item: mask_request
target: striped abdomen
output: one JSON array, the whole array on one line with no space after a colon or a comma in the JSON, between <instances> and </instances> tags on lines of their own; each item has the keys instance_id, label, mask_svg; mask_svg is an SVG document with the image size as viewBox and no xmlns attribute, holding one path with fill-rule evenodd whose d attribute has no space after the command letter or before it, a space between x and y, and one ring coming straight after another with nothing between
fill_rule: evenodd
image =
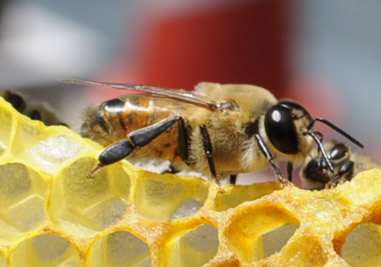
<instances>
[{"instance_id":1,"label":"striped abdomen","mask_svg":"<svg viewBox=\"0 0 381 267\"><path fill-rule=\"evenodd\" d=\"M129 95L122 98L113 99L105 102L97 106L89 108L86 114L86 118L82 126L81 132L83 136L87 137L105 146L109 145L119 140L126 139L129 133L153 124L174 114L174 110L170 108L171 102L163 99L153 98L141 95ZM180 153L177 152L178 142L178 127L174 126L162 134L147 146L141 148L133 153L132 157L141 158L158 158L172 160Z\"/></svg>"}]
</instances>

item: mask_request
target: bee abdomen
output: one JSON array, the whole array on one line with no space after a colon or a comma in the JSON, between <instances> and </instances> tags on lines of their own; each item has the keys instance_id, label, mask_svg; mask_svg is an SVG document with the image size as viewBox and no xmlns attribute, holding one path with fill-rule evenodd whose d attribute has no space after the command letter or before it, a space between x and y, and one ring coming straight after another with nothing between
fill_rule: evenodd
<instances>
[{"instance_id":1,"label":"bee abdomen","mask_svg":"<svg viewBox=\"0 0 381 267\"><path fill-rule=\"evenodd\" d=\"M127 134L132 131L146 127L155 123L164 118L168 116L168 114L161 114L161 110L155 106L154 101L150 100L139 99L139 97L132 97L123 102L119 104L121 105L117 107L112 115L118 117L116 124L118 124L118 127Z\"/></svg>"},{"instance_id":2,"label":"bee abdomen","mask_svg":"<svg viewBox=\"0 0 381 267\"><path fill-rule=\"evenodd\" d=\"M136 130L146 127L172 115L174 115L165 106L157 103L152 99L143 97L140 95L130 95L124 99L117 98L107 101L97 106L88 109L86 113L86 118L82 126L81 133L84 137L87 137L105 146L109 145L117 141L127 138L128 134Z\"/></svg>"}]
</instances>

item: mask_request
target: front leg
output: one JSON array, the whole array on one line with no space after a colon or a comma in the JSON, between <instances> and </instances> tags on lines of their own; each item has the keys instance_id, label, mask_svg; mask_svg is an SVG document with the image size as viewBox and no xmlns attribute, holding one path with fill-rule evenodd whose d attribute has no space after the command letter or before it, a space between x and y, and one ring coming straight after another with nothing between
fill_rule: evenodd
<instances>
[{"instance_id":1,"label":"front leg","mask_svg":"<svg viewBox=\"0 0 381 267\"><path fill-rule=\"evenodd\" d=\"M268 147L261 136L259 134L255 134L255 137L258 145L262 153L269 163L273 169L279 182L280 182L284 185L286 185L290 183L287 179L284 178L280 169L278 165L276 164L274 155L273 154Z\"/></svg>"},{"instance_id":2,"label":"front leg","mask_svg":"<svg viewBox=\"0 0 381 267\"><path fill-rule=\"evenodd\" d=\"M142 147L147 145L157 137L171 127L182 118L179 116L173 116L158 122L150 126L148 126L132 132L128 134L127 138L117 142L109 146L103 151L101 153L98 158L99 159L99 163L90 173L89 177L93 178L96 173L103 167L114 163L123 159L128 156L139 147Z\"/></svg>"}]
</instances>

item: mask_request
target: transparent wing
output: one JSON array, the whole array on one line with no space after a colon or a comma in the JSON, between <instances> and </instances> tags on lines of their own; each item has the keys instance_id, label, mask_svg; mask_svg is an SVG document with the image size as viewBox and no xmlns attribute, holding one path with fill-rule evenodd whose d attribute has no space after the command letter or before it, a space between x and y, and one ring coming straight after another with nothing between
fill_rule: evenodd
<instances>
[{"instance_id":1,"label":"transparent wing","mask_svg":"<svg viewBox=\"0 0 381 267\"><path fill-rule=\"evenodd\" d=\"M181 89L174 89L144 85L137 84L119 83L100 82L84 80L72 79L65 79L60 81L67 83L87 85L96 86L103 86L112 88L120 90L128 90L140 92L148 95L169 98L178 101L191 104L213 111L218 110L231 109L233 105L229 102L222 102L213 99L207 96L198 94Z\"/></svg>"},{"instance_id":2,"label":"transparent wing","mask_svg":"<svg viewBox=\"0 0 381 267\"><path fill-rule=\"evenodd\" d=\"M156 112L156 115L160 117L162 111L165 117L168 112L170 113L179 115L183 115L186 110L190 112L197 112L198 109L202 109L202 107L191 104L178 101L170 98L159 96L155 96L144 94L127 94L117 97L125 102L130 103L127 106L138 110L139 109L143 110L151 108Z\"/></svg>"}]
</instances>

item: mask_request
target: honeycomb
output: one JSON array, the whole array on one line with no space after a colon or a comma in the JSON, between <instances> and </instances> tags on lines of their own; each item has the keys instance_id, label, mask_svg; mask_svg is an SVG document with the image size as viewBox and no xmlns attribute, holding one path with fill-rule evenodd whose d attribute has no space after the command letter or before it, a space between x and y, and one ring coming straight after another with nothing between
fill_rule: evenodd
<instances>
[{"instance_id":1,"label":"honeycomb","mask_svg":"<svg viewBox=\"0 0 381 267\"><path fill-rule=\"evenodd\" d=\"M86 178L96 162L101 146L85 139L63 126L46 127L40 122L31 120L19 114L7 103L0 98L0 266L153 266L361 266L381 266L381 170L371 170L361 173L353 180L330 190L309 191L290 186L283 188L277 183L266 183L247 186L225 186L221 189L215 184L193 177L181 177L169 174L161 175L138 169L126 161L104 168L92 179Z\"/></svg>"}]
</instances>

